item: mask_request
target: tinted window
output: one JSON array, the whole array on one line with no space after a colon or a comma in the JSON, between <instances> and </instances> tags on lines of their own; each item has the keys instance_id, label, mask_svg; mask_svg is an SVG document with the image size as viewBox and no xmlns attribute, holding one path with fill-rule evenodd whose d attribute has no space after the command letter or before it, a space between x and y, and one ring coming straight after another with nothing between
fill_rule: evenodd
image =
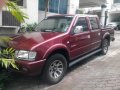
<instances>
[{"instance_id":1,"label":"tinted window","mask_svg":"<svg viewBox=\"0 0 120 90\"><path fill-rule=\"evenodd\" d=\"M88 25L85 17L80 17L77 22L76 25L77 26L82 26L83 28L83 32L88 31Z\"/></svg>"},{"instance_id":2,"label":"tinted window","mask_svg":"<svg viewBox=\"0 0 120 90\"><path fill-rule=\"evenodd\" d=\"M92 30L99 29L98 22L97 23L97 18L93 17L91 17L90 20L90 25L91 23Z\"/></svg>"}]
</instances>

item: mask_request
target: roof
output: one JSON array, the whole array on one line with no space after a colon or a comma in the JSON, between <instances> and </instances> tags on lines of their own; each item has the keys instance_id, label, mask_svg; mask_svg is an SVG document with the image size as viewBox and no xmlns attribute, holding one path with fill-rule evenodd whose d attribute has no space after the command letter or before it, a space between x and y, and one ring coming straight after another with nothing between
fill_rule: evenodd
<instances>
[{"instance_id":1,"label":"roof","mask_svg":"<svg viewBox=\"0 0 120 90\"><path fill-rule=\"evenodd\" d=\"M72 17L76 16L83 17L99 17L96 15L84 14L59 14L61 15L57 15L47 16L50 17L68 17L66 16L70 17L68 16Z\"/></svg>"}]
</instances>

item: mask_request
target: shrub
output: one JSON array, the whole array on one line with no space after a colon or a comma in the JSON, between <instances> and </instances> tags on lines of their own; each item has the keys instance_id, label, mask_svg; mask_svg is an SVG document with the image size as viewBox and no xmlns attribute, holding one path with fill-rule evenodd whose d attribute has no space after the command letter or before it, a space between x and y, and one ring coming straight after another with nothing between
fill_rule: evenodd
<instances>
[{"instance_id":1,"label":"shrub","mask_svg":"<svg viewBox=\"0 0 120 90\"><path fill-rule=\"evenodd\" d=\"M35 31L35 29L37 25L37 23L32 23L34 24L30 24L22 25L20 29L20 32L28 32Z\"/></svg>"},{"instance_id":2,"label":"shrub","mask_svg":"<svg viewBox=\"0 0 120 90\"><path fill-rule=\"evenodd\" d=\"M10 74L7 72L6 71L7 68L11 66L12 67L16 69L18 69L16 65L15 66L14 56L14 52L15 50L11 48L6 48L8 49L4 49L0 51L0 90L3 90L4 88L5 83L10 79Z\"/></svg>"}]
</instances>

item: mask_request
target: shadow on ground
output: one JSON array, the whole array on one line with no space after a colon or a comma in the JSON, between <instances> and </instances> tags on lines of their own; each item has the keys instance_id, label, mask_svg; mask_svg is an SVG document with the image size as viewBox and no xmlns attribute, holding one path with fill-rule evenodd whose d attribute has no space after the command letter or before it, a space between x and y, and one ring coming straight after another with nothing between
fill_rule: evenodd
<instances>
[{"instance_id":1,"label":"shadow on ground","mask_svg":"<svg viewBox=\"0 0 120 90\"><path fill-rule=\"evenodd\" d=\"M10 82L9 80L9 84L8 82L7 86L5 90L16 90L15 88L17 88L17 90L19 90L23 89L24 87L24 90L28 90L29 87L29 89L30 90L30 88L37 87L41 89L43 89L50 86L50 85L45 82L44 80L45 79L41 77L41 75L34 77L29 77L17 74L13 73L15 74L12 74L12 78ZM93 60L99 56L99 54L96 54L88 58L83 60L84 61L81 61L78 63L69 68L67 72L66 76L76 69L83 66L84 65Z\"/></svg>"}]
</instances>

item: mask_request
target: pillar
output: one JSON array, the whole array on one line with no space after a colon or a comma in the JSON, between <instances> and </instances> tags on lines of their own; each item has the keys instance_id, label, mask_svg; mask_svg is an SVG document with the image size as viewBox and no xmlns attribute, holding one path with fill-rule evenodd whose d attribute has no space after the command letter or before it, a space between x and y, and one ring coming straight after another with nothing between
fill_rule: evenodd
<instances>
[{"instance_id":1,"label":"pillar","mask_svg":"<svg viewBox=\"0 0 120 90\"><path fill-rule=\"evenodd\" d=\"M105 15L106 9L106 5L102 5L101 8L101 16L100 21L102 25L105 25Z\"/></svg>"},{"instance_id":2,"label":"pillar","mask_svg":"<svg viewBox=\"0 0 120 90\"><path fill-rule=\"evenodd\" d=\"M29 17L28 21L27 19L26 22L29 23L38 23L38 5L39 1L38 3L39 0L27 0L26 3L27 13Z\"/></svg>"},{"instance_id":3,"label":"pillar","mask_svg":"<svg viewBox=\"0 0 120 90\"><path fill-rule=\"evenodd\" d=\"M79 9L79 4L80 0L68 0L68 9L67 13L70 14L75 14L76 13L76 9Z\"/></svg>"}]
</instances>

